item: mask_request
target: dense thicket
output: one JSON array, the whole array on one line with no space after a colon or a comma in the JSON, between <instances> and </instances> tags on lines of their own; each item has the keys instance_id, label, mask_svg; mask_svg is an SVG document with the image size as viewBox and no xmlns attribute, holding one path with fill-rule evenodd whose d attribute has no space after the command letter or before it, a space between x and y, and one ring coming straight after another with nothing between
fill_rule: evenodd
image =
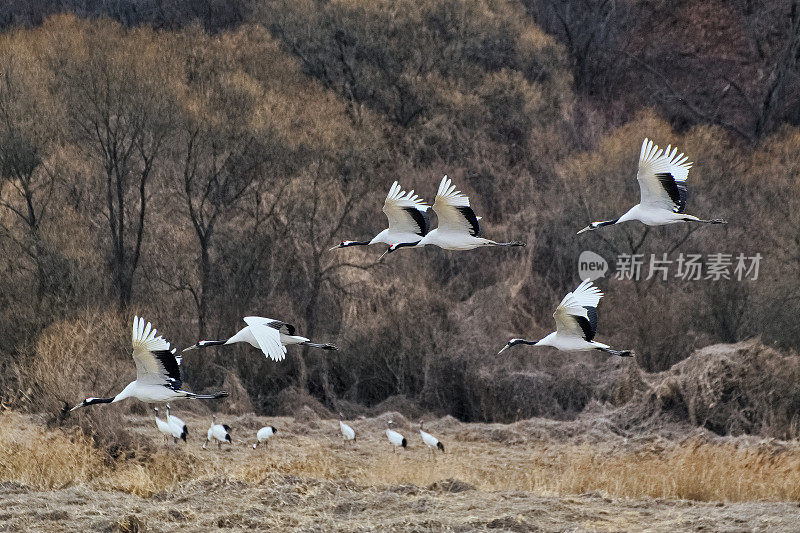
<instances>
[{"instance_id":1,"label":"dense thicket","mask_svg":"<svg viewBox=\"0 0 800 533\"><path fill-rule=\"evenodd\" d=\"M696 6L678 6L673 24L655 48L640 41L654 27L643 22L638 3L518 3L504 0L287 1L257 2L214 16L211 2L188 2L206 15L136 17L119 14L143 2L119 2L119 13L61 4L34 13L70 10L82 16L108 15L122 22L65 15L21 20L9 9L6 23L23 25L0 35L0 401L55 409L88 393L105 394L128 383L132 370L125 344L133 313L143 314L180 347L235 332L250 313L282 318L308 337L337 343L342 351L331 354L292 348L286 361L275 365L250 348L196 350L183 359L191 388L228 387L240 407L273 410L278 393L292 386L334 408L346 401L373 405L396 394L465 419L508 419L531 415L572 416L594 397L583 376L599 357L519 350L495 355L511 335L535 338L552 330L552 308L578 282L577 261L581 250L592 250L611 260L621 254L645 254L642 280L602 280L600 340L638 351L636 363L648 370L663 370L706 344L761 335L766 342L798 348L800 300L799 132L794 126L797 42L795 5L775 6L768 13L788 26L765 34L755 31L766 19L745 9L740 19L719 24L740 39L725 49L718 35L692 35ZM342 238L367 239L386 225L379 207L394 178L431 201L445 172L470 196L490 238L527 240L529 247L455 253L434 249L397 251L378 264L379 249L327 250ZM633 224L575 236L588 221L615 217L639 200L634 167L645 135L662 145L675 144L696 162L690 177L689 213L730 219L728 227L679 226L651 229ZM755 54L729 86L750 104L705 98L702 80L681 81L678 46L688 34L699 44L719 41L715 53ZM758 280L691 280L647 278L650 255L676 260L679 253L763 255ZM551 394L536 392L544 374L559 376ZM636 80L633 72L644 63L652 76ZM578 359L583 366L562 368L564 358ZM587 28L586 20L604 21L598 28ZM708 46L696 49L710 63Z\"/></svg>"}]
</instances>

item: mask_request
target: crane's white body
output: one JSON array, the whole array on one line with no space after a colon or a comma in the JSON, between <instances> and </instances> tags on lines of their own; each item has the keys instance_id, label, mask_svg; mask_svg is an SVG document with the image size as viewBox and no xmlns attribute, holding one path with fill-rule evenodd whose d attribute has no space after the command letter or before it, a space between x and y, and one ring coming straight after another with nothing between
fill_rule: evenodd
<instances>
[{"instance_id":1,"label":"crane's white body","mask_svg":"<svg viewBox=\"0 0 800 533\"><path fill-rule=\"evenodd\" d=\"M597 327L598 320L596 310L603 293L587 279L582 282L574 291L567 293L553 314L557 330L537 341L530 341L518 338L511 339L499 353L516 344L525 344L537 346L549 346L564 351L578 351L599 350L622 357L633 356L629 350L613 350L607 345L593 340Z\"/></svg>"},{"instance_id":2,"label":"crane's white body","mask_svg":"<svg viewBox=\"0 0 800 533\"><path fill-rule=\"evenodd\" d=\"M113 399L110 403L115 403L128 398L134 398L146 403L165 403L174 400L185 398L192 398L194 395L185 391L171 389L161 384L153 384L145 383L137 380L130 383L118 394Z\"/></svg>"},{"instance_id":3,"label":"crane's white body","mask_svg":"<svg viewBox=\"0 0 800 533\"><path fill-rule=\"evenodd\" d=\"M423 238L416 246L421 247L428 245L432 245L449 250L464 251L473 249L484 246L497 246L497 242L484 238L457 231L452 231L442 228L436 228Z\"/></svg>"},{"instance_id":4,"label":"crane's white body","mask_svg":"<svg viewBox=\"0 0 800 533\"><path fill-rule=\"evenodd\" d=\"M208 443L216 439L219 448L221 444L226 442L232 445L232 440L229 433L230 428L223 424L216 424L215 415L212 419L212 424L207 433L207 441L201 446L204 450Z\"/></svg>"},{"instance_id":5,"label":"crane's white body","mask_svg":"<svg viewBox=\"0 0 800 533\"><path fill-rule=\"evenodd\" d=\"M155 420L158 431L166 436L175 437L174 431L168 422L160 419L158 415L158 411L156 408L155 413Z\"/></svg>"},{"instance_id":6,"label":"crane's white body","mask_svg":"<svg viewBox=\"0 0 800 533\"><path fill-rule=\"evenodd\" d=\"M427 446L433 450L436 449L439 442L435 437L425 431L420 429L420 434L423 441Z\"/></svg>"},{"instance_id":7,"label":"crane's white body","mask_svg":"<svg viewBox=\"0 0 800 533\"><path fill-rule=\"evenodd\" d=\"M441 450L444 454L444 447L436 437L427 432L423 430L423 423L424 422L420 421L420 435L424 443L431 452L435 455L437 449Z\"/></svg>"},{"instance_id":8,"label":"crane's white body","mask_svg":"<svg viewBox=\"0 0 800 533\"><path fill-rule=\"evenodd\" d=\"M535 346L550 346L562 351L585 351L603 348L609 348L609 346L595 341L587 341L585 338L576 336L572 333L560 333L557 331L547 335L547 336L536 342Z\"/></svg>"},{"instance_id":9,"label":"crane's white body","mask_svg":"<svg viewBox=\"0 0 800 533\"><path fill-rule=\"evenodd\" d=\"M654 208L640 204L637 204L620 217L617 221L617 224L628 221L638 221L649 226L657 226L689 221L701 221L698 217L691 215L669 211L659 208Z\"/></svg>"},{"instance_id":10,"label":"crane's white body","mask_svg":"<svg viewBox=\"0 0 800 533\"><path fill-rule=\"evenodd\" d=\"M434 245L444 249L453 250L468 250L484 246L520 246L524 243L500 243L480 236L480 217L476 217L470 206L469 198L456 189L448 177L444 176L440 184L433 207L438 219L438 227L432 230L419 241L416 246L421 247L428 245Z\"/></svg>"},{"instance_id":11,"label":"crane's white body","mask_svg":"<svg viewBox=\"0 0 800 533\"><path fill-rule=\"evenodd\" d=\"M405 448L407 442L404 436L398 432L391 429L392 428L386 428L386 435L394 450L398 447L402 447Z\"/></svg>"},{"instance_id":12,"label":"crane's white body","mask_svg":"<svg viewBox=\"0 0 800 533\"><path fill-rule=\"evenodd\" d=\"M185 436L188 432L187 426L183 420L178 417L171 414L169 404L167 404L166 409L167 421L173 431L173 434L177 433L176 438L184 438L185 441Z\"/></svg>"},{"instance_id":13,"label":"crane's white body","mask_svg":"<svg viewBox=\"0 0 800 533\"><path fill-rule=\"evenodd\" d=\"M147 403L164 403L181 398L200 399L215 399L228 396L227 392L219 392L212 395L199 395L182 389L181 357L175 355L176 350L170 348L170 343L161 336L156 336L157 330L148 322L135 316L133 321L132 336L133 357L137 372L137 379L129 384L118 394L111 398L87 398L80 404L70 410L98 403L115 403L128 398L134 398Z\"/></svg>"},{"instance_id":14,"label":"crane's white body","mask_svg":"<svg viewBox=\"0 0 800 533\"><path fill-rule=\"evenodd\" d=\"M266 426L258 430L257 435L257 442L252 445L255 450L259 444L268 442L268 439L275 435L276 431L274 427L270 426Z\"/></svg>"},{"instance_id":15,"label":"crane's white body","mask_svg":"<svg viewBox=\"0 0 800 533\"><path fill-rule=\"evenodd\" d=\"M356 441L356 435L354 430L352 427L340 420L339 422L340 426L340 430L344 441Z\"/></svg>"},{"instance_id":16,"label":"crane's white body","mask_svg":"<svg viewBox=\"0 0 800 533\"><path fill-rule=\"evenodd\" d=\"M155 419L158 430L162 433L173 438L176 443L180 438L185 438L185 433L186 427L181 420L180 424L170 419L169 411L167 411L166 421L159 418L159 408L154 408L156 417ZM172 417L173 419L178 417Z\"/></svg>"},{"instance_id":17,"label":"crane's white body","mask_svg":"<svg viewBox=\"0 0 800 533\"><path fill-rule=\"evenodd\" d=\"M634 206L619 218L615 220L593 222L577 233L594 230L604 226L618 224L629 221L638 221L649 226L657 226L691 221L704 223L721 224L727 223L722 219L704 220L684 212L688 193L686 185L689 171L693 165L683 153L678 154L677 148L669 146L664 151L646 137L641 148L637 174L637 179L640 189L640 203Z\"/></svg>"}]
</instances>

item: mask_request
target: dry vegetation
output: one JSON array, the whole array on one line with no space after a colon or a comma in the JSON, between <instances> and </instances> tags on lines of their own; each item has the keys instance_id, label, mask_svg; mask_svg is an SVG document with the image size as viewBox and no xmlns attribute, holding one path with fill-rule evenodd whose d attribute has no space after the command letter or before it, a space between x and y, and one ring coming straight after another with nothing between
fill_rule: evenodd
<instances>
[{"instance_id":1,"label":"dry vegetation","mask_svg":"<svg viewBox=\"0 0 800 533\"><path fill-rule=\"evenodd\" d=\"M38 419L5 411L0 418L4 431L0 440L0 515L11 530L70 526L91 529L113 526L124 528L129 521L138 521L156 531L166 527L161 521L180 522L183 527L229 528L278 526L284 528L333 527L344 530L363 530L381 526L402 529L550 527L560 529L571 524L602 530L640 529L654 526L682 529L711 520L712 529L727 526L789 528L800 516L795 503L800 501L800 450L795 443L749 439L719 439L704 433L678 442L660 438L623 439L610 432L591 445L578 438L540 439L539 432L551 423L541 419L509 425L462 424L449 417L430 421L425 425L445 443L448 451L431 460L411 423L397 412L350 422L359 434L357 444L346 446L339 440L337 421L319 418L306 407L293 418L227 417L225 421L233 428L233 447L200 449L208 418L180 412L191 428L187 444L164 444L150 417L124 416L123 423L147 445L125 459L111 460L80 434L58 429L44 431ZM407 450L393 454L383 434L386 420L392 416L411 443ZM251 449L256 429L268 423L280 429L266 450Z\"/></svg>"}]
</instances>

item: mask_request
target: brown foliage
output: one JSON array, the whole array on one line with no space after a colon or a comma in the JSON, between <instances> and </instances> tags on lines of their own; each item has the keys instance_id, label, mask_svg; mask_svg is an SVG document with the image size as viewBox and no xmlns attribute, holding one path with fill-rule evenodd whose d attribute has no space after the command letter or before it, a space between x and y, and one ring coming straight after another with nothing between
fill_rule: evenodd
<instances>
[{"instance_id":1,"label":"brown foliage","mask_svg":"<svg viewBox=\"0 0 800 533\"><path fill-rule=\"evenodd\" d=\"M301 335L340 346L338 353L291 346L286 361L276 364L248 346L211 348L186 354L186 381L197 390L226 386L236 393L230 410L293 413L297 402L318 413L342 406L353 413L378 405L401 405L469 419L508 420L538 416L572 419L598 399L625 406L648 394L642 376L628 369L608 383L608 358L519 348L515 355L494 356L509 337L544 335L552 329L552 309L577 280L575 264L580 251L590 249L608 258L627 253L763 253L762 271L757 281L604 280L598 340L636 351L643 371L665 371L703 346L761 335L765 343L797 349L799 308L798 130L781 119L794 94L787 64L773 61L791 40L788 36L748 34L773 80L756 80L739 92L752 95L773 82L785 99L768 103L763 116L734 121L737 128L760 121L759 144L744 144L726 117L683 121L665 105L642 109L637 92L593 91L590 76L607 66L605 79L635 76L604 45L641 46L635 4L613 21L604 11L594 26L581 29L592 10L561 21L564 31L582 29L571 43L552 25L563 13L532 1L523 6L501 0L259 2L248 23L211 35L196 24L169 31L60 14L37 27L5 32L0 43L0 283L0 384L3 402L53 414L84 395L116 393L134 373L126 345L131 315L139 309L180 348L204 338L228 338L243 326L241 316L266 315L293 323ZM438 249L404 250L378 263L376 249L327 250L338 241L374 236L386 223L379 209L388 186L395 178L430 201L443 173L451 175L470 198L489 238L527 240L528 248L450 253ZM639 200L634 167L643 136L676 145L696 162L690 177L689 213L730 219L728 227L678 225L651 229L632 223L576 237L587 221L616 217ZM734 427L713 421L723 431L793 432L793 392L788 385L777 391L788 405ZM704 9L683 6L674 20L695 20ZM740 31L731 23L706 26L715 36ZM763 22L755 13L745 13L746 24ZM114 405L117 414L142 409ZM627 34L614 37L617 21Z\"/></svg>"}]
</instances>

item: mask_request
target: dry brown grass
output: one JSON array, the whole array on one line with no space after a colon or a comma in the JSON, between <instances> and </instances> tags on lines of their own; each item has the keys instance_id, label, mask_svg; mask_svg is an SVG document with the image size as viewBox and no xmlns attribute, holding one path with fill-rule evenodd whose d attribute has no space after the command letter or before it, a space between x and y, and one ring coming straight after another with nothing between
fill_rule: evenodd
<instances>
[{"instance_id":1,"label":"dry brown grass","mask_svg":"<svg viewBox=\"0 0 800 533\"><path fill-rule=\"evenodd\" d=\"M319 430L285 419L270 421L283 429L267 450L252 451L252 427L259 424L249 416L232 422L235 446L221 451L200 449L199 439L207 420L186 416L195 437L185 446L162 445L150 418L126 417L126 424L133 426L133 431L150 438L157 451L140 453L131 458L112 460L84 437L59 430L42 430L27 416L6 412L0 418L4 430L0 436L0 481L12 481L42 490L78 485L144 496L219 477L257 487L288 476L317 481L342 481L376 489L409 484L424 488L447 479L459 480L483 491L526 491L539 496L562 496L596 492L612 497L683 499L703 501L800 501L800 449L797 445L714 443L695 440L639 448L608 443L597 445L531 442L513 445L487 441L455 442L455 428L432 428L448 446L448 453L431 459L412 429L403 430L410 441L410 449L393 454L381 431L361 429L358 444L346 448L336 438L336 422L319 421Z\"/></svg>"},{"instance_id":2,"label":"dry brown grass","mask_svg":"<svg viewBox=\"0 0 800 533\"><path fill-rule=\"evenodd\" d=\"M31 422L27 417L7 412L0 415L0 427L4 428L0 434L0 480L21 483L41 490L54 489L76 484L87 483L109 471L104 454L91 445L93 441L79 433L68 434L61 431L46 431Z\"/></svg>"}]
</instances>

